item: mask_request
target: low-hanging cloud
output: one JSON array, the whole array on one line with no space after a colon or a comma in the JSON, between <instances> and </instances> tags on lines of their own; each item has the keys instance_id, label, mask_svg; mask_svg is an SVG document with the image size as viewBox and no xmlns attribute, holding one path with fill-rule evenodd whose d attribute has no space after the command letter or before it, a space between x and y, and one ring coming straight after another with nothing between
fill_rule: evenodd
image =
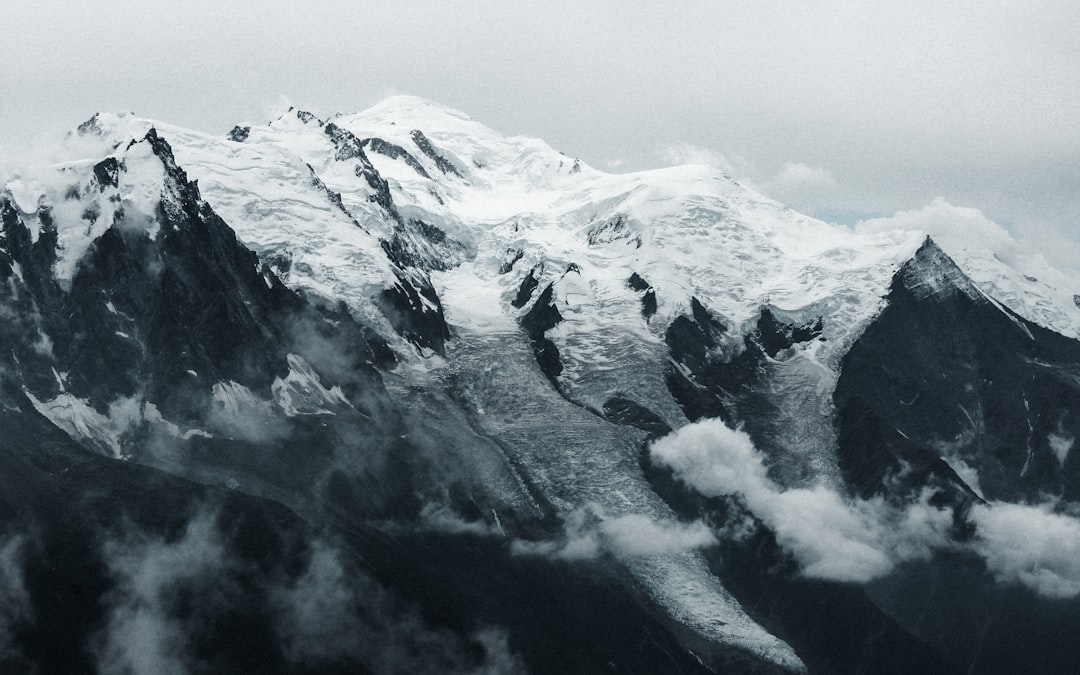
<instances>
[{"instance_id":1,"label":"low-hanging cloud","mask_svg":"<svg viewBox=\"0 0 1080 675\"><path fill-rule=\"evenodd\" d=\"M1009 264L1015 264L1015 256L1022 252L1019 244L1006 229L986 216L983 212L976 208L953 205L942 197L937 197L932 202L918 209L899 211L892 216L863 220L855 224L854 229L859 232L868 233L896 230L921 231L932 237L947 250L962 248L974 242L989 249Z\"/></svg>"},{"instance_id":2,"label":"low-hanging cloud","mask_svg":"<svg viewBox=\"0 0 1080 675\"><path fill-rule=\"evenodd\" d=\"M1004 503L997 503L987 507L977 506L971 515L977 529L973 548L985 559L988 569L999 581L1022 584L1045 596L1055 598L1071 598L1080 595L1080 520L1064 514L1052 512L1050 505L1034 506Z\"/></svg>"},{"instance_id":3,"label":"low-hanging cloud","mask_svg":"<svg viewBox=\"0 0 1080 675\"><path fill-rule=\"evenodd\" d=\"M288 420L283 417L272 401L263 400L245 386L232 381L214 384L212 398L209 402L205 420L213 434L259 443L271 442L287 437L291 430Z\"/></svg>"},{"instance_id":4,"label":"low-hanging cloud","mask_svg":"<svg viewBox=\"0 0 1080 675\"><path fill-rule=\"evenodd\" d=\"M539 541L514 541L511 550L517 555L539 555L566 560L588 560L607 554L622 559L654 556L707 547L716 543L716 535L701 521L687 524L671 520L657 519L638 513L610 517L597 505L591 504L575 510L564 516L564 534L560 539Z\"/></svg>"},{"instance_id":5,"label":"low-hanging cloud","mask_svg":"<svg viewBox=\"0 0 1080 675\"><path fill-rule=\"evenodd\" d=\"M358 599L345 582L345 571L335 550L319 542L313 548L307 569L293 585L275 590L275 603L279 608L278 631L290 660L298 662L305 660L323 660L352 655L357 649L358 641L349 637L360 635L363 629L355 610Z\"/></svg>"},{"instance_id":6,"label":"low-hanging cloud","mask_svg":"<svg viewBox=\"0 0 1080 675\"><path fill-rule=\"evenodd\" d=\"M239 608L269 616L287 662L318 667L357 664L378 673L444 672L459 675L488 675L525 672L524 662L510 648L508 632L494 625L481 626L468 635L430 626L417 609L400 599L350 562L342 549L320 538L310 542L306 565L298 573L279 568L268 570L247 561L233 549L234 543L218 528L219 511L205 506L189 521L181 537L171 542L133 527L103 543L102 554L116 586L102 598L106 608L104 626L91 638L90 649L103 675L138 673L174 675L205 671L212 666L199 660L197 643L206 624ZM6 574L3 564L9 548L0 549L0 575Z\"/></svg>"},{"instance_id":7,"label":"low-hanging cloud","mask_svg":"<svg viewBox=\"0 0 1080 675\"><path fill-rule=\"evenodd\" d=\"M0 540L0 657L4 657L11 648L12 634L15 625L30 618L31 607L29 594L25 584L23 556L24 547L26 542L23 536L16 535Z\"/></svg>"},{"instance_id":8,"label":"low-hanging cloud","mask_svg":"<svg viewBox=\"0 0 1080 675\"><path fill-rule=\"evenodd\" d=\"M724 155L711 149L683 142L668 145L661 149L659 156L662 161L672 166L693 165L704 165L719 169L730 175L735 175L735 165Z\"/></svg>"},{"instance_id":9,"label":"low-hanging cloud","mask_svg":"<svg viewBox=\"0 0 1080 675\"><path fill-rule=\"evenodd\" d=\"M101 673L157 673L163 675L182 675L190 670L191 657L188 652L187 631L183 622L175 616L172 606L176 589L200 579L217 578L228 563L223 545L215 525L215 514L208 510L200 513L189 522L182 538L173 544L132 530L122 539L109 540L103 547L103 554L117 586L104 598L108 608L105 625L94 638L91 646Z\"/></svg>"},{"instance_id":10,"label":"low-hanging cloud","mask_svg":"<svg viewBox=\"0 0 1080 675\"><path fill-rule=\"evenodd\" d=\"M290 662L306 665L358 660L377 673L437 672L478 675L525 672L524 662L510 650L507 632L491 625L479 628L467 640L450 632L430 627L417 611L401 602L371 578L347 567L339 551L325 542L317 541L312 548L307 568L292 584L275 588L272 594L278 620L278 634Z\"/></svg>"},{"instance_id":11,"label":"low-hanging cloud","mask_svg":"<svg viewBox=\"0 0 1080 675\"><path fill-rule=\"evenodd\" d=\"M969 277L987 294L1027 318L1066 335L1075 334L1074 296L1080 291L1080 276L1076 271L1080 262L1080 245L1050 230L1041 230L1030 223L1014 225L1015 235L976 208L955 205L939 197L922 208L898 212L892 216L860 221L853 227L859 233L874 233L898 230L929 235L955 260Z\"/></svg>"},{"instance_id":12,"label":"low-hanging cloud","mask_svg":"<svg viewBox=\"0 0 1080 675\"><path fill-rule=\"evenodd\" d=\"M719 420L706 420L686 427L654 443L650 451L658 462L671 468L679 478L704 495L717 496L741 493L750 509L775 532L779 543L799 560L807 576L840 581L863 582L888 574L899 561L929 558L933 548L947 545L951 514L921 503L903 512L877 500L847 500L826 486L784 490L769 478L761 455L745 432L730 429Z\"/></svg>"},{"instance_id":13,"label":"low-hanging cloud","mask_svg":"<svg viewBox=\"0 0 1080 675\"><path fill-rule=\"evenodd\" d=\"M484 520L466 520L446 505L437 503L429 503L420 510L419 527L424 530L455 535L494 536L505 537L505 532L498 521L490 523Z\"/></svg>"},{"instance_id":14,"label":"low-hanging cloud","mask_svg":"<svg viewBox=\"0 0 1080 675\"><path fill-rule=\"evenodd\" d=\"M1053 505L1032 506L1004 503L974 505L970 517L977 531L970 543L959 543L950 538L953 512L929 505L929 492L900 508L879 499L848 499L826 486L784 490L768 477L763 457L745 432L730 429L719 420L707 420L686 426L651 445L652 458L673 470L677 477L705 496L742 495L751 511L775 532L778 543L798 559L806 576L848 582L865 582L886 575L902 562L929 559L937 550L962 549L984 558L988 570L1001 582L1021 584L1046 597L1069 598L1080 595L1080 520L1053 510Z\"/></svg>"}]
</instances>

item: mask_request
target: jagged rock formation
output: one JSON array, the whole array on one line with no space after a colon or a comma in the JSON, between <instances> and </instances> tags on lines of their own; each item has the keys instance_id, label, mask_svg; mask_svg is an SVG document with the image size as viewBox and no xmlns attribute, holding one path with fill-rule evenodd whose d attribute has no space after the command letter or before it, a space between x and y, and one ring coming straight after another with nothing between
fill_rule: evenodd
<instances>
[{"instance_id":1,"label":"jagged rock formation","mask_svg":"<svg viewBox=\"0 0 1080 675\"><path fill-rule=\"evenodd\" d=\"M1072 445L1080 430L1080 306L1065 276L1012 268L975 245L954 258L920 233L859 234L796 214L703 166L607 175L531 139L505 138L454 110L399 96L363 113L322 119L297 109L266 125L239 125L221 139L125 115L98 114L75 130L81 155L37 174L10 178L0 193L0 583L0 666L49 672L128 667L121 630L132 616L164 627L142 648L191 669L236 672L534 671L539 672L937 672L1015 670L1016 658L991 659L959 616L982 598L993 611L985 632L1003 654L1039 648L1050 670L1068 671L1077 658L1025 633L1007 611L1054 616L1059 631L1080 630L1072 567L1048 551L1016 576L986 550L989 511L1036 507L1068 536L1080 486ZM692 476L652 454L653 443L716 418L744 434L754 466L732 473L730 447L703 447ZM831 519L808 520L873 561L875 574L831 575L790 527L827 505ZM133 579L159 563L170 581L137 598ZM325 634L284 622L299 611L336 617ZM758 481L715 495L706 483L729 475ZM894 543L883 533L914 523L925 538ZM301 595L338 605L298 605ZM924 582L949 578L955 593Z\"/></svg>"}]
</instances>

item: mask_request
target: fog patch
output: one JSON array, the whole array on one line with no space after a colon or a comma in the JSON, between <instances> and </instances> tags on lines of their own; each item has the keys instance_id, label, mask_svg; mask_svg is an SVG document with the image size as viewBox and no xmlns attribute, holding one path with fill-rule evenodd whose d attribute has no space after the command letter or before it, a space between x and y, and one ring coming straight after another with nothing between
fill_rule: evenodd
<instances>
[{"instance_id":1,"label":"fog patch","mask_svg":"<svg viewBox=\"0 0 1080 675\"><path fill-rule=\"evenodd\" d=\"M102 544L101 553L115 586L101 598L105 610L102 628L90 638L89 649L101 674L151 673L169 675L208 671L213 665L197 658L207 631L221 621L227 626L236 626L229 617L237 611L254 620L268 619L286 661L307 667L360 665L377 673L521 673L526 668L511 650L505 630L485 625L466 635L430 626L416 609L403 602L349 560L340 549L320 539L311 543L300 571L290 572L280 565L266 570L231 552L229 542L218 528L218 511L206 507L196 514L173 542L132 527ZM9 548L0 549L0 575L6 575L5 561ZM8 604L0 606L1 618Z\"/></svg>"},{"instance_id":2,"label":"fog patch","mask_svg":"<svg viewBox=\"0 0 1080 675\"><path fill-rule=\"evenodd\" d=\"M176 424L166 419L154 403L150 402L139 396L132 397L120 397L109 404L108 415L115 437L117 438L144 424L153 425L155 429L175 438L186 440L196 436L207 438L213 438L212 434L197 428L182 429Z\"/></svg>"},{"instance_id":3,"label":"fog patch","mask_svg":"<svg viewBox=\"0 0 1080 675\"><path fill-rule=\"evenodd\" d=\"M564 560L586 560L608 555L621 559L657 556L711 546L717 542L715 534L703 522L683 523L672 520L659 520L643 514L631 514L609 517L602 508L595 504L589 504L563 516L564 534L556 540L532 541L516 540L511 545L512 553L519 555L539 555Z\"/></svg>"},{"instance_id":4,"label":"fog patch","mask_svg":"<svg viewBox=\"0 0 1080 675\"><path fill-rule=\"evenodd\" d=\"M45 332L43 328L39 327L38 337L31 343L31 347L38 355L55 360L53 349L53 343L49 335Z\"/></svg>"},{"instance_id":5,"label":"fog patch","mask_svg":"<svg viewBox=\"0 0 1080 675\"><path fill-rule=\"evenodd\" d=\"M30 596L25 584L23 552L25 543L25 537L17 535L0 540L0 658L9 654L15 626L31 618Z\"/></svg>"},{"instance_id":6,"label":"fog patch","mask_svg":"<svg viewBox=\"0 0 1080 675\"><path fill-rule=\"evenodd\" d=\"M366 575L349 569L336 549L324 542L317 542L313 545L306 570L292 584L273 590L273 603L277 608L278 632L288 660L305 665L359 660L376 673L408 673L431 672L465 674L521 673L526 670L520 658L511 652L506 631L492 627L481 627L466 640L450 632L429 627L417 611L394 598L392 594Z\"/></svg>"},{"instance_id":7,"label":"fog patch","mask_svg":"<svg viewBox=\"0 0 1080 675\"><path fill-rule=\"evenodd\" d=\"M312 320L298 320L289 321L286 325L293 346L300 349L302 356L317 372L334 373L340 376L348 376L356 366L357 356L352 349L333 333L331 326L327 325L323 330Z\"/></svg>"},{"instance_id":8,"label":"fog patch","mask_svg":"<svg viewBox=\"0 0 1080 675\"><path fill-rule=\"evenodd\" d=\"M1048 437L1048 443L1050 448L1054 455L1058 459L1060 467L1064 467L1068 454L1073 447L1075 440L1076 439L1063 429L1063 425L1059 422L1058 428L1056 432L1051 432Z\"/></svg>"},{"instance_id":9,"label":"fog patch","mask_svg":"<svg viewBox=\"0 0 1080 675\"><path fill-rule=\"evenodd\" d=\"M372 365L372 359L379 359L369 343L367 329L353 317L343 303L335 308L323 307L323 318L297 317L285 323L290 346L310 367L320 378L332 377L331 385L338 385L347 394L356 394L370 387L373 372L364 367ZM320 302L319 297L308 298L316 305ZM337 387L330 386L331 391Z\"/></svg>"},{"instance_id":10,"label":"fog patch","mask_svg":"<svg viewBox=\"0 0 1080 675\"><path fill-rule=\"evenodd\" d=\"M127 533L124 538L106 541L101 551L116 585L103 599L107 606L107 615L104 628L92 638L91 648L101 673L154 673L162 675L180 675L188 672L187 631L182 621L174 616L173 609L178 591L198 580L220 578L228 565L224 547L215 525L215 515L210 511L202 511L189 522L182 538L172 543L140 533Z\"/></svg>"},{"instance_id":11,"label":"fog patch","mask_svg":"<svg viewBox=\"0 0 1080 675\"><path fill-rule=\"evenodd\" d=\"M213 387L211 399L206 421L213 431L224 436L258 443L273 441L286 437L290 431L289 422L278 414L278 410L271 402L261 399L245 386L233 381L215 383Z\"/></svg>"},{"instance_id":12,"label":"fog patch","mask_svg":"<svg viewBox=\"0 0 1080 675\"><path fill-rule=\"evenodd\" d=\"M419 521L421 529L431 531L455 535L498 536L506 536L498 518L497 514L493 509L492 513L495 523L489 523L483 520L467 521L451 509L444 505L432 503L427 505L421 510Z\"/></svg>"},{"instance_id":13,"label":"fog patch","mask_svg":"<svg viewBox=\"0 0 1080 675\"><path fill-rule=\"evenodd\" d=\"M659 153L659 159L670 166L703 165L718 169L729 175L734 175L736 171L735 166L726 156L714 150L684 142L678 142L663 147Z\"/></svg>"},{"instance_id":14,"label":"fog patch","mask_svg":"<svg viewBox=\"0 0 1080 675\"><path fill-rule=\"evenodd\" d=\"M119 397L110 403L106 414L99 413L87 399L78 398L63 390L54 398L48 401L39 400L31 391L24 389L25 394L36 410L75 441L108 456L120 459L130 458L129 448L125 436L145 424L152 425L155 430L162 431L169 436L184 440L197 436L212 438L212 434L197 428L184 429L164 418L156 406L140 396Z\"/></svg>"},{"instance_id":15,"label":"fog patch","mask_svg":"<svg viewBox=\"0 0 1080 675\"><path fill-rule=\"evenodd\" d=\"M345 572L336 552L323 544L317 544L313 549L307 569L293 585L275 591L275 602L280 608L279 634L288 657L295 662L311 659L331 659L343 656L359 656L356 637L364 630L356 611L359 605L359 599L353 590L346 585Z\"/></svg>"}]
</instances>

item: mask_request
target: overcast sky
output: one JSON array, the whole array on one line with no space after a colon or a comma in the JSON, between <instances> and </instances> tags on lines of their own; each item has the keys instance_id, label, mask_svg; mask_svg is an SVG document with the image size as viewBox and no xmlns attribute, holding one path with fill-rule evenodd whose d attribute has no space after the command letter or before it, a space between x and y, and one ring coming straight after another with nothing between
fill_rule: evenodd
<instances>
[{"instance_id":1,"label":"overcast sky","mask_svg":"<svg viewBox=\"0 0 1080 675\"><path fill-rule=\"evenodd\" d=\"M1061 267L1080 263L1080 7L1080 2L1006 2L794 2L747 1L633 2L398 1L385 3L315 0L143 2L40 0L24 3L4 2L0 14L0 150L10 162L45 134L69 129L99 110L120 110L220 134L239 122L265 122L291 104L322 114L363 109L392 93L410 93L445 103L504 133L536 136L602 170L627 171L689 161L710 161L799 210L842 223L920 209L940 197L954 206L973 207L1036 245Z\"/></svg>"}]
</instances>

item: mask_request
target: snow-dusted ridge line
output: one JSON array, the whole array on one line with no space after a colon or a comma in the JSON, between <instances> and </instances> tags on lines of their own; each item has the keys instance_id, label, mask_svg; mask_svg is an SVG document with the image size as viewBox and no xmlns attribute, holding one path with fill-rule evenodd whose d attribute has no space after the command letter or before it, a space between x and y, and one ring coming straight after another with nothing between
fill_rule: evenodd
<instances>
[{"instance_id":1,"label":"snow-dusted ridge line","mask_svg":"<svg viewBox=\"0 0 1080 675\"><path fill-rule=\"evenodd\" d=\"M527 470L557 511L567 511L601 498L612 514L645 513L669 518L668 508L641 474L636 451L644 432L613 423L601 413L613 395L626 396L676 430L689 421L664 382L671 352L665 330L697 300L725 327L734 343L753 328L764 307L791 323L822 318L821 339L795 345L769 359L780 426L810 409L816 424L776 438L792 456L803 445L814 480L826 483L838 473L830 411L841 359L880 310L896 274L924 243L923 233L903 230L853 231L796 213L707 166L685 166L619 175L598 171L531 138L503 136L458 112L413 97L395 97L362 113L320 119L295 109L271 122L221 138L127 115L98 115L68 138L70 161L8 182L5 189L38 237L45 224L40 204L49 203L62 227L58 277L70 280L83 251L121 216L155 237L154 209L170 195L160 159L145 155L150 144L137 142L152 130L170 143L177 162L198 183L201 196L274 273L293 289L345 304L354 317L388 339L403 357L390 376L400 382L393 395L455 387L454 404L475 411L476 427ZM289 373L272 382L269 398L229 379L212 384L208 431L182 430L146 406L128 401L106 415L67 393L32 405L69 434L119 457L124 424L154 423L173 436L210 435L260 442L275 430L255 423L289 417L330 415L351 405L340 388L324 385L307 361L289 353ZM802 668L795 651L752 621L696 554L664 555L627 566L663 610L710 640L750 650L787 669ZM1037 323L1075 336L1080 310L973 243L942 276L924 279L926 293L951 288L991 301ZM444 357L398 338L379 294L401 283L403 273L429 279L438 297L417 296L418 311L435 312L440 301L455 338ZM558 394L538 368L522 323L545 292L562 319L542 333L559 350ZM118 164L116 184L104 182L97 167L108 157ZM646 313L632 277L647 285L656 304ZM535 290L523 293L522 280L535 269Z\"/></svg>"},{"instance_id":2,"label":"snow-dusted ridge line","mask_svg":"<svg viewBox=\"0 0 1080 675\"><path fill-rule=\"evenodd\" d=\"M295 109L268 124L248 126L240 142L125 115L98 114L67 139L70 160L37 177L25 176L6 188L23 210L38 208L32 187L36 179L63 223L78 223L92 205L104 215L88 228L68 227L61 231L62 263L70 274L79 254L108 222L113 195L126 204L147 204L159 185L160 163L131 158L148 144L130 144L153 129L170 143L178 164L198 183L202 197L289 287L344 303L355 317L391 341L406 372L440 371L446 364L429 349L416 349L397 335L376 297L400 281L383 245L414 221L443 234L465 256L430 274L452 331L519 334L518 322L544 288L553 284L553 302L563 320L545 336L560 350L560 387L574 401L599 411L614 391L638 401L676 428L687 420L663 387L666 359L665 328L697 299L736 335L751 331L763 306L796 323L824 316L822 341L809 352L797 347L791 373L826 404L843 355L878 313L895 274L923 243L923 233L903 230L855 231L801 215L705 166L685 166L619 175L600 172L533 139L503 136L464 114L414 97L394 97L364 112L322 119ZM975 242L965 242L954 261L982 293L1024 318L1074 337L1080 325L1080 307L1038 290L1043 282L1010 267ZM124 161L121 185L99 193L93 167L105 156ZM644 318L639 297L627 284L633 274L645 279L655 295L656 313ZM539 270L537 290L521 310L511 305L529 268ZM373 168L388 190L390 212L368 170ZM365 152L376 139L402 152ZM342 156L335 133L358 146ZM1064 276L1047 269L1039 275L1064 287ZM63 199L73 183L81 186L78 200ZM521 251L513 266L504 271L509 250ZM458 168L454 173L439 167L439 158Z\"/></svg>"},{"instance_id":3,"label":"snow-dusted ridge line","mask_svg":"<svg viewBox=\"0 0 1080 675\"><path fill-rule=\"evenodd\" d=\"M329 263L294 275L290 284L333 297L347 295L349 285L371 290L392 281L373 244L348 228L354 219L378 237L388 235L385 215L371 205L371 189L346 163L336 162L322 126L332 123L364 141L379 140L403 149L424 171L399 157L371 151L368 158L388 182L396 207L409 217L422 218L472 249L485 239L534 248L537 259L607 268L607 279L628 271L642 273L657 289L662 319L681 312L694 295L736 327L745 325L762 304L790 311L836 309L840 325L864 324L872 296L881 297L892 274L917 248L924 233L903 231L860 233L802 216L704 166L687 166L617 175L604 173L563 155L536 139L503 136L459 111L415 97L397 95L361 113L333 115L325 121L294 109L267 125L250 126L242 143L124 114L98 114L68 137L69 152L97 161L153 127L172 144L179 164L198 180L204 197L264 259L291 247L293 254ZM1045 284L1026 270L1014 270L975 242L959 247L945 241L942 246L984 292L1027 319L1072 337L1080 334L1080 309L1073 304L1065 275L1047 269ZM628 227L627 238L584 245L578 233L621 216ZM307 165L331 195L340 194L344 210L336 213L324 194L306 195L300 165ZM9 182L5 189L24 211L35 208L25 177ZM618 251L624 241L642 242L644 250ZM441 170L433 156L451 163L460 175ZM284 231L267 225L274 220L290 222ZM367 304L353 297L354 311ZM364 319L379 320L368 310ZM426 142L417 144L417 130Z\"/></svg>"},{"instance_id":4,"label":"snow-dusted ridge line","mask_svg":"<svg viewBox=\"0 0 1080 675\"><path fill-rule=\"evenodd\" d=\"M437 147L469 169L463 180L431 173L440 182L428 181L398 162L402 169L394 175L393 162L384 167L398 206L415 209L456 238L470 243L493 236L535 246L555 262L581 262L581 250L568 230L581 229L621 214L647 231L630 232L630 239L652 238L655 247L669 249L663 260L650 260L646 253L639 266L654 267L654 278L674 277L673 316L694 294L738 326L751 320L757 307L767 303L788 311L830 305L853 291L861 295L857 305L884 294L892 274L916 251L925 234L904 230L863 235L794 213L776 202L756 194L709 167L680 167L620 175L606 174L568 158L534 139L506 138L457 111L413 97L394 97L362 113L333 116L335 122L360 137L378 137L410 149L410 130L421 128ZM1027 319L1068 335L1076 335L1080 325L1080 310L1056 297L1052 303L1037 287L1017 287L1016 278L1027 279L985 250L971 244L957 262L992 297L1005 288L1011 297L997 299ZM700 247L694 232L669 233L664 220L694 219L698 215L707 229L728 219L751 226L719 245ZM744 260L735 274L720 275L718 266L701 260L733 252ZM849 305L839 322L858 326L875 312L857 312ZM671 259L696 253L698 257L670 274ZM798 261L785 266L763 264L770 255ZM728 297L714 297L720 284L735 286ZM859 278L833 283L838 274ZM444 198L445 204L428 199L433 192ZM703 280L697 284L687 283L686 278ZM952 245L942 245L952 255Z\"/></svg>"}]
</instances>

